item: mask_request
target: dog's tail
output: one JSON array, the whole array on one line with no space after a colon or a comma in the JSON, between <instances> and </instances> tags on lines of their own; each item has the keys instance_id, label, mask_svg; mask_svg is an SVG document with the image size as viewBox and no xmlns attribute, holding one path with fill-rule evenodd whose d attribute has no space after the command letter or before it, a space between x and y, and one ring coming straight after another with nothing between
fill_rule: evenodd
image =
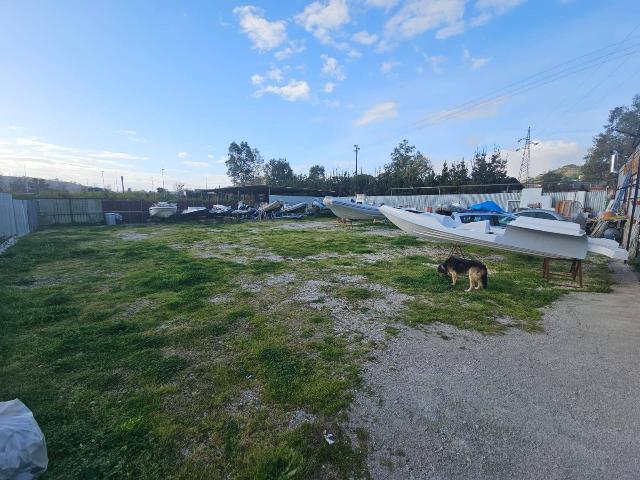
<instances>
[{"instance_id":1,"label":"dog's tail","mask_svg":"<svg viewBox=\"0 0 640 480\"><path fill-rule=\"evenodd\" d=\"M488 284L488 272L486 268L485 267L482 271L481 276L482 287L486 289Z\"/></svg>"}]
</instances>

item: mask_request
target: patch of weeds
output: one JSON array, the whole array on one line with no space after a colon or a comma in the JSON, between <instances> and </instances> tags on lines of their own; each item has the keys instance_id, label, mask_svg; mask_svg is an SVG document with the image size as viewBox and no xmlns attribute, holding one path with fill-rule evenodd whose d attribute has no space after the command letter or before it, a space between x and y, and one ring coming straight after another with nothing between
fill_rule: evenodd
<instances>
[{"instance_id":1,"label":"patch of weeds","mask_svg":"<svg viewBox=\"0 0 640 480\"><path fill-rule=\"evenodd\" d=\"M386 334L390 337L395 337L399 335L400 331L400 329L396 327L390 325L386 325L384 328Z\"/></svg>"},{"instance_id":2,"label":"patch of weeds","mask_svg":"<svg viewBox=\"0 0 640 480\"><path fill-rule=\"evenodd\" d=\"M364 300L382 296L379 292L371 290L366 288L360 287L348 287L338 291L337 294L347 299L356 301L359 300Z\"/></svg>"}]
</instances>

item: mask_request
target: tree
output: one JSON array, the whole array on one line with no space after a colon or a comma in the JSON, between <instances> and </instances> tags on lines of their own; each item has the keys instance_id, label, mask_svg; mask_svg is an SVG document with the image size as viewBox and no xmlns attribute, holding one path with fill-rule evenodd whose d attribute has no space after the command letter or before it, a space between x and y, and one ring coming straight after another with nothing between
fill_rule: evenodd
<instances>
[{"instance_id":1,"label":"tree","mask_svg":"<svg viewBox=\"0 0 640 480\"><path fill-rule=\"evenodd\" d=\"M603 180L607 178L610 166L610 158L613 150L618 151L622 158L631 154L637 146L640 141L635 135L640 134L640 95L635 95L630 106L622 106L612 109L609 114L608 122L604 127L604 131L594 137L592 146L584 157L585 163L582 169L583 179L589 181Z\"/></svg>"},{"instance_id":2,"label":"tree","mask_svg":"<svg viewBox=\"0 0 640 480\"><path fill-rule=\"evenodd\" d=\"M563 183L565 184L572 181L560 173L556 171L548 171L541 176L541 182L546 192L547 191L561 191L563 188Z\"/></svg>"},{"instance_id":3,"label":"tree","mask_svg":"<svg viewBox=\"0 0 640 480\"><path fill-rule=\"evenodd\" d=\"M309 169L308 180L312 182L317 182L326 180L325 179L325 168L322 166L318 165L314 165Z\"/></svg>"},{"instance_id":4,"label":"tree","mask_svg":"<svg viewBox=\"0 0 640 480\"><path fill-rule=\"evenodd\" d=\"M456 186L465 185L469 183L469 174L467 166L463 158L457 163L453 162L450 171L450 184Z\"/></svg>"},{"instance_id":5,"label":"tree","mask_svg":"<svg viewBox=\"0 0 640 480\"><path fill-rule=\"evenodd\" d=\"M282 186L291 185L294 183L295 177L292 169L289 163L286 159L281 158L279 159L272 159L267 162L264 167L264 171L265 181L267 185L276 186Z\"/></svg>"},{"instance_id":6,"label":"tree","mask_svg":"<svg viewBox=\"0 0 640 480\"><path fill-rule=\"evenodd\" d=\"M476 151L472 164L471 180L473 184L483 185L490 184L496 184L507 183L507 160L502 158L500 149L495 147L489 158L486 150Z\"/></svg>"},{"instance_id":7,"label":"tree","mask_svg":"<svg viewBox=\"0 0 640 480\"><path fill-rule=\"evenodd\" d=\"M446 160L443 164L440 175L437 178L437 183L442 186L445 186L450 184L450 172Z\"/></svg>"},{"instance_id":8,"label":"tree","mask_svg":"<svg viewBox=\"0 0 640 480\"><path fill-rule=\"evenodd\" d=\"M260 171L263 161L262 157L257 149L252 149L245 140L239 144L232 142L229 147L228 152L228 158L225 162L227 169L227 174L231 179L234 185L248 185L259 176Z\"/></svg>"},{"instance_id":9,"label":"tree","mask_svg":"<svg viewBox=\"0 0 640 480\"><path fill-rule=\"evenodd\" d=\"M386 183L390 188L409 187L418 187L433 183L435 179L435 175L430 160L412 145L409 145L408 140L404 139L393 151L390 156L391 162L385 165L383 174L383 184Z\"/></svg>"}]
</instances>

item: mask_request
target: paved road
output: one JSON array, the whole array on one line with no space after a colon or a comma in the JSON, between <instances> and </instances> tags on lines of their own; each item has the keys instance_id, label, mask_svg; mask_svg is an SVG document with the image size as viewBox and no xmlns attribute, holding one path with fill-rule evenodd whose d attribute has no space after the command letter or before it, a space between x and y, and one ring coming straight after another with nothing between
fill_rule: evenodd
<instances>
[{"instance_id":1,"label":"paved road","mask_svg":"<svg viewBox=\"0 0 640 480\"><path fill-rule=\"evenodd\" d=\"M530 334L513 329L503 336L485 336L441 327L453 338L447 341L436 335L408 329L391 341L388 349L366 368L365 379L368 387L358 394L352 410L350 427L364 426L371 434L369 464L374 478L421 479L471 478L476 479L640 479L640 285L636 277L621 263L614 267L617 284L611 294L569 294L546 310L543 334Z\"/></svg>"}]
</instances>

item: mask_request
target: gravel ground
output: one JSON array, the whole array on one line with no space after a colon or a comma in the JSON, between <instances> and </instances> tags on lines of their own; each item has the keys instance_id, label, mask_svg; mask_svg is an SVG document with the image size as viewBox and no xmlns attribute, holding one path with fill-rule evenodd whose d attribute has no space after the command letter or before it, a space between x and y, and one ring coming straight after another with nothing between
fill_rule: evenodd
<instances>
[{"instance_id":1,"label":"gravel ground","mask_svg":"<svg viewBox=\"0 0 640 480\"><path fill-rule=\"evenodd\" d=\"M364 369L365 388L356 394L348 430L363 427L369 431L369 467L375 479L567 479L640 479L640 317L637 306L640 289L636 276L621 263L613 267L617 284L612 294L570 293L545 311L544 333L530 334L513 328L505 335L485 336L444 326L435 326L429 334L406 328L389 342L388 349Z\"/></svg>"}]
</instances>

